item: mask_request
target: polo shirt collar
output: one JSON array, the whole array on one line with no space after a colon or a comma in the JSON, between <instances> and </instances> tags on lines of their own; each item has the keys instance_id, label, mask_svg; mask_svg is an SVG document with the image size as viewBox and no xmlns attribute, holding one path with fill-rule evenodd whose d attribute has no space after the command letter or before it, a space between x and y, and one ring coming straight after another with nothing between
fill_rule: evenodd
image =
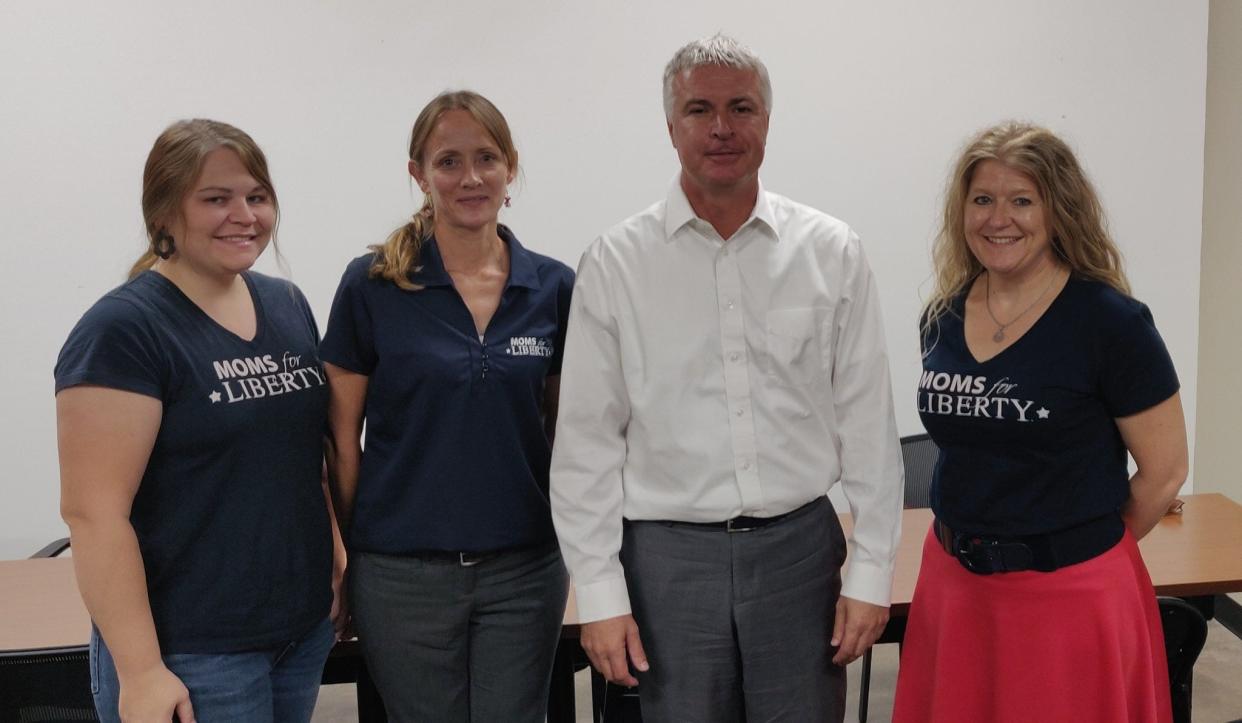
<instances>
[{"instance_id":1,"label":"polo shirt collar","mask_svg":"<svg viewBox=\"0 0 1242 723\"><path fill-rule=\"evenodd\" d=\"M510 269L506 287L521 287L533 289L541 288L534 258L520 243L510 230L505 225L498 225L498 236L508 244L510 259ZM413 283L423 287L437 287L452 286L452 280L445 268L435 237L431 236L424 242L421 255L421 268L411 273L410 278Z\"/></svg>"},{"instance_id":2,"label":"polo shirt collar","mask_svg":"<svg viewBox=\"0 0 1242 723\"><path fill-rule=\"evenodd\" d=\"M671 241L681 229L698 218L693 209L681 186L679 173L674 179L668 191L666 198L665 223L665 239ZM758 222L766 226L773 241L779 241L774 209L760 179L755 205L742 227Z\"/></svg>"}]
</instances>

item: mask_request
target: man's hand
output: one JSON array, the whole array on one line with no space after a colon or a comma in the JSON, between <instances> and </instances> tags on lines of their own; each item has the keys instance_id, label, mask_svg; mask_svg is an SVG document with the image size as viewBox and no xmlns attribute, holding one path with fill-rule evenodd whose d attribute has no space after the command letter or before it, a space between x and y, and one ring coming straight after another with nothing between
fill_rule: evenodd
<instances>
[{"instance_id":1,"label":"man's hand","mask_svg":"<svg viewBox=\"0 0 1242 723\"><path fill-rule=\"evenodd\" d=\"M841 596L837 604L831 645L839 647L832 663L843 666L861 657L882 633L889 618L889 608Z\"/></svg>"},{"instance_id":2,"label":"man's hand","mask_svg":"<svg viewBox=\"0 0 1242 723\"><path fill-rule=\"evenodd\" d=\"M626 657L638 671L645 672L649 669L648 662L640 638L637 624L631 615L627 614L607 619L583 624L580 633L580 642L592 665L609 682L629 687L637 686L638 682L631 672Z\"/></svg>"}]
</instances>

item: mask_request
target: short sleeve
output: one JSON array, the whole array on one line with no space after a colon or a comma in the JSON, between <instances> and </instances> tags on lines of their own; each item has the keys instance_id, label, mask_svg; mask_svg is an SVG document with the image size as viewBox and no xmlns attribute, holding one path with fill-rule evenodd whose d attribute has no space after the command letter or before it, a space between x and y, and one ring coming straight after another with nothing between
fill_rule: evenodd
<instances>
[{"instance_id":1,"label":"short sleeve","mask_svg":"<svg viewBox=\"0 0 1242 723\"><path fill-rule=\"evenodd\" d=\"M373 321L367 301L367 288L370 283L369 271L371 256L365 256L351 262L344 273L332 303L327 328L320 346L321 360L360 374L369 375L373 372L377 362L377 355L375 350Z\"/></svg>"},{"instance_id":2,"label":"short sleeve","mask_svg":"<svg viewBox=\"0 0 1242 723\"><path fill-rule=\"evenodd\" d=\"M561 373L564 349L566 339L574 279L574 272L567 267L563 267L558 275L557 302L557 329L553 356L550 361L548 376L555 376Z\"/></svg>"},{"instance_id":3,"label":"short sleeve","mask_svg":"<svg viewBox=\"0 0 1242 723\"><path fill-rule=\"evenodd\" d=\"M148 320L144 319L141 310L127 301L112 297L104 297L91 308L74 327L60 352L54 370L56 392L75 386L87 384L134 392L161 399L168 384L168 365L161 353L162 348Z\"/></svg>"},{"instance_id":4,"label":"short sleeve","mask_svg":"<svg viewBox=\"0 0 1242 723\"><path fill-rule=\"evenodd\" d=\"M1176 371L1167 349L1155 326L1150 310L1145 305L1131 299L1125 299L1126 304L1115 313L1110 313L1100 336L1103 346L1100 352L1099 386L1106 407L1113 418L1126 417L1145 410L1171 397L1180 387Z\"/></svg>"}]
</instances>

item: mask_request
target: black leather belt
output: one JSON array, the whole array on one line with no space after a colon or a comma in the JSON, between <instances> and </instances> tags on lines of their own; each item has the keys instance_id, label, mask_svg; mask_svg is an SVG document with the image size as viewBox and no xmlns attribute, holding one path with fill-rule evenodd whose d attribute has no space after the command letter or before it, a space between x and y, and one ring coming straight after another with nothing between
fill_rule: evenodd
<instances>
[{"instance_id":1,"label":"black leather belt","mask_svg":"<svg viewBox=\"0 0 1242 723\"><path fill-rule=\"evenodd\" d=\"M425 561L446 562L455 562L463 567L471 567L504 554L514 552L519 552L544 547L551 549L557 544L553 541L479 552L457 551L422 550L416 551L407 556Z\"/></svg>"},{"instance_id":2,"label":"black leather belt","mask_svg":"<svg viewBox=\"0 0 1242 723\"><path fill-rule=\"evenodd\" d=\"M692 522L672 520L654 520L648 521L662 524L668 524L705 529L719 529L731 533L749 532L772 524L794 515L819 503L822 498L818 498L806 504L788 512L769 517L738 516L725 521L713 522ZM638 522L649 522L646 520L639 520Z\"/></svg>"},{"instance_id":3,"label":"black leather belt","mask_svg":"<svg viewBox=\"0 0 1242 723\"><path fill-rule=\"evenodd\" d=\"M956 533L939 519L933 521L934 533L944 550L955 558L968 570L977 574L1031 570L1048 572L1091 559L1113 547L1124 535L1124 524L1118 514L1109 514L1061 531L1040 535L1000 537L983 534Z\"/></svg>"},{"instance_id":4,"label":"black leather belt","mask_svg":"<svg viewBox=\"0 0 1242 723\"><path fill-rule=\"evenodd\" d=\"M410 554L409 557L427 561L446 562L456 562L464 567L470 567L495 557L503 551L471 552L460 552L425 550Z\"/></svg>"}]
</instances>

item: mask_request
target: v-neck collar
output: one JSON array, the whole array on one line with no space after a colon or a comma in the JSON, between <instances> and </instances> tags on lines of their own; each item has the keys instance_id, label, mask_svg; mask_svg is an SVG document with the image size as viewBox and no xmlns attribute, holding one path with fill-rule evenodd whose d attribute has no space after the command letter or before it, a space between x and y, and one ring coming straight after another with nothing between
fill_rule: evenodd
<instances>
[{"instance_id":1,"label":"v-neck collar","mask_svg":"<svg viewBox=\"0 0 1242 723\"><path fill-rule=\"evenodd\" d=\"M204 310L187 295L177 284L167 277L153 270L148 270L143 273L144 277L152 279L154 283L160 285L186 305L198 316L216 329L243 344L250 346L257 346L263 336L266 327L262 305L253 281L248 271L244 271L240 274L246 286L251 298L255 317L255 335L250 339L246 339L221 324Z\"/></svg>"}]
</instances>

